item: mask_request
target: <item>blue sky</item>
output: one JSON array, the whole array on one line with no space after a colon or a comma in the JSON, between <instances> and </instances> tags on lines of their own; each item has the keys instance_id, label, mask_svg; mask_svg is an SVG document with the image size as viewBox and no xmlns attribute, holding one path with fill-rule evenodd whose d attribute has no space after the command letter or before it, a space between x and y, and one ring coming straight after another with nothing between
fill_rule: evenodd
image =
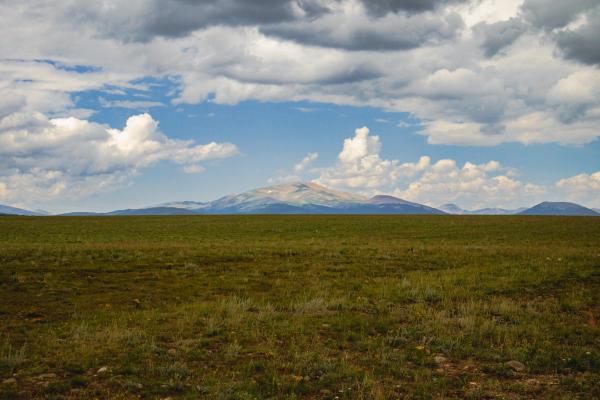
<instances>
[{"instance_id":1,"label":"blue sky","mask_svg":"<svg viewBox=\"0 0 600 400\"><path fill-rule=\"evenodd\" d=\"M361 0L260 1L251 5L235 0L206 9L204 3L139 1L104 8L93 2L67 3L38 0L16 7L0 4L0 22L5 28L0 47L0 99L0 203L59 212L77 210L101 211L150 205L177 200L208 201L230 193L295 180L315 181L338 189L367 194L385 193L435 206L452 201L466 208L527 206L543 200L568 200L600 208L600 60L596 30L600 25L600 4L587 0L558 9L546 0L431 1L414 8L414 2L400 0L375 4Z\"/></svg>"}]
</instances>

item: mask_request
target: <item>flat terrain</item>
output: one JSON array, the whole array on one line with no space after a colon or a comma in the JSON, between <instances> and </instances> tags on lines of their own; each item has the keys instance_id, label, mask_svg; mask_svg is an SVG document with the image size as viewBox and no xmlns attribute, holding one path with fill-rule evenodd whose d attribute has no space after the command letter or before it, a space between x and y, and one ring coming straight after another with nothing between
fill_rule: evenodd
<instances>
[{"instance_id":1,"label":"flat terrain","mask_svg":"<svg viewBox=\"0 0 600 400\"><path fill-rule=\"evenodd\" d=\"M0 217L0 398L113 398L306 399L553 398L600 398L600 217L370 216L174 216L168 217Z\"/></svg>"}]
</instances>

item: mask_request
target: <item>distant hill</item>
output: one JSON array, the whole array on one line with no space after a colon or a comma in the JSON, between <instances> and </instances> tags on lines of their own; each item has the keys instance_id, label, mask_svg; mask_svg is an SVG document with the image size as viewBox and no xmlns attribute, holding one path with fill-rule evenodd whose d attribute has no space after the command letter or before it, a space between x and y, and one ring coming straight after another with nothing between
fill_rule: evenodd
<instances>
[{"instance_id":1,"label":"distant hill","mask_svg":"<svg viewBox=\"0 0 600 400\"><path fill-rule=\"evenodd\" d=\"M117 210L104 214L107 215L117 216L120 215L193 215L198 213L187 209L170 207L150 207L152 208L134 209Z\"/></svg>"},{"instance_id":2,"label":"distant hill","mask_svg":"<svg viewBox=\"0 0 600 400\"><path fill-rule=\"evenodd\" d=\"M600 216L600 213L593 210L574 203L566 202L543 202L521 212L518 215L553 215L576 216Z\"/></svg>"},{"instance_id":3,"label":"distant hill","mask_svg":"<svg viewBox=\"0 0 600 400\"><path fill-rule=\"evenodd\" d=\"M444 211L450 214L467 215L513 215L525 210L527 208L521 208L513 210L500 208L486 208L474 210L469 210L463 209L454 204L450 203L449 204L445 204L438 207L439 209Z\"/></svg>"},{"instance_id":4,"label":"distant hill","mask_svg":"<svg viewBox=\"0 0 600 400\"><path fill-rule=\"evenodd\" d=\"M512 209L494 208L483 208L485 209L480 209L468 212L470 213L468 214L475 215L514 215L525 210L527 208L522 208L511 210Z\"/></svg>"},{"instance_id":5,"label":"distant hill","mask_svg":"<svg viewBox=\"0 0 600 400\"><path fill-rule=\"evenodd\" d=\"M367 208L373 209L374 213L391 214L447 214L444 211L417 203L411 202L388 195L377 195L368 200L370 207Z\"/></svg>"},{"instance_id":6,"label":"distant hill","mask_svg":"<svg viewBox=\"0 0 600 400\"><path fill-rule=\"evenodd\" d=\"M106 215L105 213L89 212L69 212L67 213L60 214L57 216L99 216Z\"/></svg>"},{"instance_id":7,"label":"distant hill","mask_svg":"<svg viewBox=\"0 0 600 400\"><path fill-rule=\"evenodd\" d=\"M174 201L176 202L170 202L161 204L151 208L167 207L172 208L187 209L191 210L200 208L205 207L207 203L203 202L191 201L178 201L180 202Z\"/></svg>"},{"instance_id":8,"label":"distant hill","mask_svg":"<svg viewBox=\"0 0 600 400\"><path fill-rule=\"evenodd\" d=\"M166 207L149 207L151 208L131 209L117 210L105 213L87 212L73 212L61 214L61 216L110 216L143 215L193 215L198 213L184 208Z\"/></svg>"},{"instance_id":9,"label":"distant hill","mask_svg":"<svg viewBox=\"0 0 600 400\"><path fill-rule=\"evenodd\" d=\"M11 215L18 215L33 216L44 215L44 214L37 212L19 208L14 207L5 205L0 205L0 214Z\"/></svg>"}]
</instances>

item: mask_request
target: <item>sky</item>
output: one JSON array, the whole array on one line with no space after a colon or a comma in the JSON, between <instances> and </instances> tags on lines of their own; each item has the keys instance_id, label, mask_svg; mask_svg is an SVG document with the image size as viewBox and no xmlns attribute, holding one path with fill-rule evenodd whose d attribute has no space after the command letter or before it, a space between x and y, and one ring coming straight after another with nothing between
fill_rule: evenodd
<instances>
[{"instance_id":1,"label":"sky","mask_svg":"<svg viewBox=\"0 0 600 400\"><path fill-rule=\"evenodd\" d=\"M545 201L571 201L600 209L600 0L258 0L250 2L243 0L31 0L24 2L0 1L0 204L57 212L110 210L141 207L182 200L209 201L228 194L292 181L312 181L337 189L368 195L387 194L433 206L451 202L468 209L487 207L517 208Z\"/></svg>"}]
</instances>

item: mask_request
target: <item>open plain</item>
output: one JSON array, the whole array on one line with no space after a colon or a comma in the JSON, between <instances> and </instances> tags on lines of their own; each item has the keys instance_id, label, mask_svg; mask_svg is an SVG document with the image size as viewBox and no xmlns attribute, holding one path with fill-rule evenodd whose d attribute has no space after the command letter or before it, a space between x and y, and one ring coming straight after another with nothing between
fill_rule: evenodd
<instances>
[{"instance_id":1,"label":"open plain","mask_svg":"<svg viewBox=\"0 0 600 400\"><path fill-rule=\"evenodd\" d=\"M0 398L93 398L326 399L541 398L600 398L600 219L592 217L458 216L172 216L164 217L0 217Z\"/></svg>"}]
</instances>

